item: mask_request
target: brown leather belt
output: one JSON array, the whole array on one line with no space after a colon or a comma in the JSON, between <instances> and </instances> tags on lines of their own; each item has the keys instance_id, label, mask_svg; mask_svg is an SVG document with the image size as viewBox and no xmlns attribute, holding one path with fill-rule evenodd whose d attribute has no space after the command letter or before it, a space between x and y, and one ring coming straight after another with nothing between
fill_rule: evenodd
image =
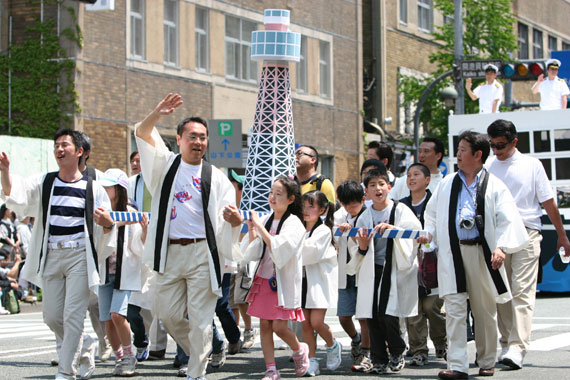
<instances>
[{"instance_id":1,"label":"brown leather belt","mask_svg":"<svg viewBox=\"0 0 570 380\"><path fill-rule=\"evenodd\" d=\"M179 239L169 239L169 244L176 244L181 245L183 246L200 242L206 240L205 238L181 238Z\"/></svg>"},{"instance_id":2,"label":"brown leather belt","mask_svg":"<svg viewBox=\"0 0 570 380\"><path fill-rule=\"evenodd\" d=\"M478 238L477 239L465 240L459 240L459 243L463 245L473 246L477 245L481 245L482 244L482 240Z\"/></svg>"}]
</instances>

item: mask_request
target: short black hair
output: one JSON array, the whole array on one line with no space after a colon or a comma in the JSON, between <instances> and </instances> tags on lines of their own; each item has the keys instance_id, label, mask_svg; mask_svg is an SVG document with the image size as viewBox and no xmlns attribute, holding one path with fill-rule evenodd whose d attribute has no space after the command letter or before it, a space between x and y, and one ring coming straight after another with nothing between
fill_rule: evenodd
<instances>
[{"instance_id":1,"label":"short black hair","mask_svg":"<svg viewBox=\"0 0 570 380\"><path fill-rule=\"evenodd\" d=\"M135 151L130 154L129 162L131 162L137 154L138 156L139 154L139 152L137 151Z\"/></svg>"},{"instance_id":2,"label":"short black hair","mask_svg":"<svg viewBox=\"0 0 570 380\"><path fill-rule=\"evenodd\" d=\"M378 156L380 160L387 159L388 161L386 167L389 168L391 167L393 161L394 155L392 148L387 144L383 142L381 142L373 141L368 144L368 149L373 149L376 151L376 155Z\"/></svg>"},{"instance_id":3,"label":"short black hair","mask_svg":"<svg viewBox=\"0 0 570 380\"><path fill-rule=\"evenodd\" d=\"M425 165L421 163L417 162L419 163L414 163L409 166L407 170L407 172L413 167L417 167L424 175L426 177L431 177L431 174L429 168Z\"/></svg>"},{"instance_id":4,"label":"short black hair","mask_svg":"<svg viewBox=\"0 0 570 380\"><path fill-rule=\"evenodd\" d=\"M390 184L389 178L387 172L383 172L382 170L373 169L366 174L363 181L363 182L366 188L367 187L369 182L373 179L382 179L388 184Z\"/></svg>"},{"instance_id":5,"label":"short black hair","mask_svg":"<svg viewBox=\"0 0 570 380\"><path fill-rule=\"evenodd\" d=\"M465 131L460 134L458 138L458 142L465 140L470 146L473 155L477 150L482 152L481 160L483 165L489 156L490 150L490 145L488 140L485 135L472 131Z\"/></svg>"},{"instance_id":6,"label":"short black hair","mask_svg":"<svg viewBox=\"0 0 570 380\"><path fill-rule=\"evenodd\" d=\"M439 139L435 137L431 136L427 136L422 139L422 143L425 142L430 142L434 143L436 153L441 153L442 155L440 159L438 161L438 166L442 164L443 158L445 155L445 146L443 142Z\"/></svg>"},{"instance_id":7,"label":"short black hair","mask_svg":"<svg viewBox=\"0 0 570 380\"><path fill-rule=\"evenodd\" d=\"M502 119L498 119L489 125L487 129L487 133L490 138L505 137L508 142L512 142L517 136L517 131L515 125L510 121Z\"/></svg>"},{"instance_id":8,"label":"short black hair","mask_svg":"<svg viewBox=\"0 0 570 380\"><path fill-rule=\"evenodd\" d=\"M336 191L338 200L343 204L349 204L353 202L361 202L365 194L363 189L361 185L357 182L353 180L347 180L342 183L338 186Z\"/></svg>"},{"instance_id":9,"label":"short black hair","mask_svg":"<svg viewBox=\"0 0 570 380\"><path fill-rule=\"evenodd\" d=\"M54 143L62 136L69 135L72 139L74 145L77 151L80 148L84 148L85 143L84 140L84 134L78 131L70 129L71 128L64 128L57 131L54 137Z\"/></svg>"},{"instance_id":10,"label":"short black hair","mask_svg":"<svg viewBox=\"0 0 570 380\"><path fill-rule=\"evenodd\" d=\"M200 117L194 116L190 117L188 117L184 119L178 124L177 129L177 135L182 136L183 131L184 133L184 128L187 123L191 122L195 122L203 125L206 129L206 133L208 136L208 129L206 120Z\"/></svg>"},{"instance_id":11,"label":"short black hair","mask_svg":"<svg viewBox=\"0 0 570 380\"><path fill-rule=\"evenodd\" d=\"M363 172L367 167L373 166L377 168L377 170L384 171L387 175L387 170L385 165L384 164L384 163L377 159L369 159L365 160L361 167L360 173L361 177Z\"/></svg>"},{"instance_id":12,"label":"short black hair","mask_svg":"<svg viewBox=\"0 0 570 380\"><path fill-rule=\"evenodd\" d=\"M317 150L314 146L308 145L302 144L304 145L300 145L297 149L304 147L308 148L313 151L316 159L315 161L314 168L316 169L318 168L319 158L319 154Z\"/></svg>"}]
</instances>

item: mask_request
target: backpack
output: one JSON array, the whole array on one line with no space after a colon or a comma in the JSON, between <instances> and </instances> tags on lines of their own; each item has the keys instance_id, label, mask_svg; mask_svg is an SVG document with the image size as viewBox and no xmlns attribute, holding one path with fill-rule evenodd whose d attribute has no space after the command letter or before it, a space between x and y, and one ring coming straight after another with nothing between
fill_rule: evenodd
<instances>
[{"instance_id":1,"label":"backpack","mask_svg":"<svg viewBox=\"0 0 570 380\"><path fill-rule=\"evenodd\" d=\"M321 174L317 174L316 178L312 181L311 182L311 183L315 183L317 192L318 191L321 191L321 188L324 181L328 179L329 181L331 180L327 177ZM334 211L337 211L341 206L339 201L337 200L334 205Z\"/></svg>"}]
</instances>

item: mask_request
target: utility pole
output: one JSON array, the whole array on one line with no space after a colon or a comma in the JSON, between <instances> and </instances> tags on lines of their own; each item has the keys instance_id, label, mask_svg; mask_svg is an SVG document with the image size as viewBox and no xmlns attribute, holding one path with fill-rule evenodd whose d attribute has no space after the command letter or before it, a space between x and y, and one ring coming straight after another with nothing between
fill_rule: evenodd
<instances>
[{"instance_id":1,"label":"utility pole","mask_svg":"<svg viewBox=\"0 0 570 380\"><path fill-rule=\"evenodd\" d=\"M462 12L462 0L454 0L454 22L455 50L454 54L456 67L461 67L461 62L464 58L463 53L463 31ZM464 114L464 82L460 75L455 78L455 86L458 96L455 105L455 114Z\"/></svg>"}]
</instances>

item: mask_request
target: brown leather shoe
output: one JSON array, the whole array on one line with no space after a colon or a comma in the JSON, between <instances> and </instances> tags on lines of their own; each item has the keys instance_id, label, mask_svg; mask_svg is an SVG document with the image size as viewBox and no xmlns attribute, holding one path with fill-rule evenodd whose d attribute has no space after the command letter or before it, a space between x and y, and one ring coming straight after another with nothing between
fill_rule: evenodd
<instances>
[{"instance_id":1,"label":"brown leather shoe","mask_svg":"<svg viewBox=\"0 0 570 380\"><path fill-rule=\"evenodd\" d=\"M452 380L457 379L468 379L468 374L463 372L452 370L443 370L439 372L438 377L441 379L448 379Z\"/></svg>"},{"instance_id":2,"label":"brown leather shoe","mask_svg":"<svg viewBox=\"0 0 570 380\"><path fill-rule=\"evenodd\" d=\"M494 368L484 369L485 368L480 368L479 371L479 376L493 376L495 371Z\"/></svg>"}]
</instances>

